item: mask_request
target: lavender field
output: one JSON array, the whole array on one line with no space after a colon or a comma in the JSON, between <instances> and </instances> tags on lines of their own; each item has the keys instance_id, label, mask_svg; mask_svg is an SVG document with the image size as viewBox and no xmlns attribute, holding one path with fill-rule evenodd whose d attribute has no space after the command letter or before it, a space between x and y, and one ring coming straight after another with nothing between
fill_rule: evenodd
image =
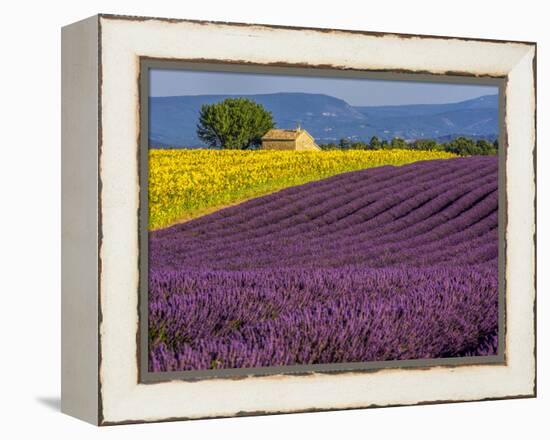
<instances>
[{"instance_id":1,"label":"lavender field","mask_svg":"<svg viewBox=\"0 0 550 440\"><path fill-rule=\"evenodd\" d=\"M346 173L260 197L172 227L149 233L149 371L171 371L451 357L496 354L498 334L498 179L496 155L424 161L398 167L387 166Z\"/></svg>"}]
</instances>

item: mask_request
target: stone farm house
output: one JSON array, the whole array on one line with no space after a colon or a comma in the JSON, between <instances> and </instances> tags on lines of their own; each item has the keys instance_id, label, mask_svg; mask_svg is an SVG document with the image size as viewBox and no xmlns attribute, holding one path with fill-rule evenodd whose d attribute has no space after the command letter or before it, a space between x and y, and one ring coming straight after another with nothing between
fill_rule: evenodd
<instances>
[{"instance_id":1,"label":"stone farm house","mask_svg":"<svg viewBox=\"0 0 550 440\"><path fill-rule=\"evenodd\" d=\"M322 150L315 142L314 138L305 130L299 127L295 129L271 129L261 138L262 144L261 148L269 150L285 150L310 151Z\"/></svg>"}]
</instances>

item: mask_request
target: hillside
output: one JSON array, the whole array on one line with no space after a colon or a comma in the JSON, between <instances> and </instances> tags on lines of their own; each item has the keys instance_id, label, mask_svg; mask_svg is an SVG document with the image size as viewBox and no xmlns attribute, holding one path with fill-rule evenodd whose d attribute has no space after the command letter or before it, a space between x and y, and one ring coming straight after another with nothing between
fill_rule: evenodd
<instances>
[{"instance_id":1,"label":"hillside","mask_svg":"<svg viewBox=\"0 0 550 440\"><path fill-rule=\"evenodd\" d=\"M156 371L215 368L231 368L319 363L432 358L495 354L497 346L498 312L498 225L497 157L471 157L419 162L399 167L387 166L346 173L261 197L176 226L149 233L151 368Z\"/></svg>"},{"instance_id":2,"label":"hillside","mask_svg":"<svg viewBox=\"0 0 550 440\"><path fill-rule=\"evenodd\" d=\"M337 142L341 137L367 141L374 135L382 139L390 139L396 136L406 139L455 137L461 135L494 139L498 133L498 95L491 95L457 103L443 104L361 107L353 107L343 100L323 94L293 93L246 95L272 112L277 127L292 128L299 122L321 143ZM221 101L231 95L200 95L196 96L150 97L150 145L157 147L175 146L196 147L204 146L196 135L196 126L201 105Z\"/></svg>"},{"instance_id":3,"label":"hillside","mask_svg":"<svg viewBox=\"0 0 550 440\"><path fill-rule=\"evenodd\" d=\"M261 196L287 187L325 178L340 173L385 165L400 165L420 160L439 159L454 157L452 153L435 151L405 150L363 151L269 151L265 150L255 151L229 150L149 149L149 229L155 229L203 215L231 204L239 203L249 198Z\"/></svg>"}]
</instances>

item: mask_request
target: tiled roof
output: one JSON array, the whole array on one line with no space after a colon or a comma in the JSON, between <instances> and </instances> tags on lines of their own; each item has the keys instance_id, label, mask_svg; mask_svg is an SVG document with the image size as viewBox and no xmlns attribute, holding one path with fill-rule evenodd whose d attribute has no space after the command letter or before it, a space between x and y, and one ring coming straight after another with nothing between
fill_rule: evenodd
<instances>
[{"instance_id":1,"label":"tiled roof","mask_svg":"<svg viewBox=\"0 0 550 440\"><path fill-rule=\"evenodd\" d=\"M262 140L293 140L297 139L300 134L301 134L303 130L299 131L297 130L275 129L270 129L262 138Z\"/></svg>"}]
</instances>

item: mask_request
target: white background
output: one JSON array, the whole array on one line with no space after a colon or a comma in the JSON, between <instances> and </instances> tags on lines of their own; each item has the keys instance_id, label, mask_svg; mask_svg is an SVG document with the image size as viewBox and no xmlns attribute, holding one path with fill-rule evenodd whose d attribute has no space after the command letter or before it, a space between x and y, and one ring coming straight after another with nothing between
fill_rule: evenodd
<instances>
[{"instance_id":1,"label":"white background","mask_svg":"<svg viewBox=\"0 0 550 440\"><path fill-rule=\"evenodd\" d=\"M106 437L211 439L244 438L280 439L295 438L405 438L409 439L520 438L546 438L550 435L547 336L549 328L545 313L548 308L548 260L549 212L548 201L550 141L548 127L543 125L548 106L550 70L547 52L550 42L545 2L524 0L507 4L502 1L346 1L323 2L289 1L204 0L188 3L183 1L99 0L92 2L20 1L4 3L0 17L1 48L0 119L2 150L0 157L0 232L2 309L0 316L0 401L3 416L0 420L0 437L5 438L52 438L69 436L80 439ZM538 345L538 399L379 409L96 428L59 413L60 354L60 27L99 12L137 15L410 33L534 41L538 43Z\"/></svg>"}]
</instances>

